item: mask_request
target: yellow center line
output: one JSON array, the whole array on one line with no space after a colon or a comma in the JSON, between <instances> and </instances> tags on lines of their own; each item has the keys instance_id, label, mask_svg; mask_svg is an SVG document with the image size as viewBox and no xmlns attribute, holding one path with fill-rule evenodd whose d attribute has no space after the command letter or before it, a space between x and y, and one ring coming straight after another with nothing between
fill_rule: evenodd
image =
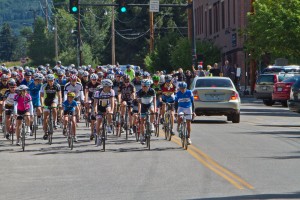
<instances>
[{"instance_id":1,"label":"yellow center line","mask_svg":"<svg viewBox=\"0 0 300 200\"><path fill-rule=\"evenodd\" d=\"M189 145L189 147L186 151L206 167L212 171L226 180L234 186L239 189L245 189L245 187L249 189L254 189L254 187L250 184L237 175L231 172L227 169L223 167L215 161L209 156L193 145ZM178 136L173 136L171 141L181 146L181 140ZM159 135L164 137L164 133Z\"/></svg>"}]
</instances>

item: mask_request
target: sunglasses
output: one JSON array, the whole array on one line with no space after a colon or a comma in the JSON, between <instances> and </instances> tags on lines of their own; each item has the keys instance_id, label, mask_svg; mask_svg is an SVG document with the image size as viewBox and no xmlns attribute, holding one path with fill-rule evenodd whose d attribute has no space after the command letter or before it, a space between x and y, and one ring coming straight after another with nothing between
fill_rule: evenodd
<instances>
[{"instance_id":1,"label":"sunglasses","mask_svg":"<svg viewBox=\"0 0 300 200\"><path fill-rule=\"evenodd\" d=\"M129 83L129 81L125 81L124 83Z\"/></svg>"}]
</instances>

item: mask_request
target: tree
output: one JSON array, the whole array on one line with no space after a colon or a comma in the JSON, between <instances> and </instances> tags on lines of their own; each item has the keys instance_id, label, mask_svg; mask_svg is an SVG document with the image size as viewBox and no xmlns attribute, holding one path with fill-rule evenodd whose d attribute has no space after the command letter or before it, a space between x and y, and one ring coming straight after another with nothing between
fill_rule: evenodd
<instances>
[{"instance_id":1,"label":"tree","mask_svg":"<svg viewBox=\"0 0 300 200\"><path fill-rule=\"evenodd\" d=\"M249 23L247 28L244 32L247 38L245 45L248 51L251 52L252 56L257 59L260 59L262 55L270 54L274 57L278 57L293 58L299 57L300 53L300 1L298 0L260 0L254 2L254 13L249 13L248 15Z\"/></svg>"},{"instance_id":2,"label":"tree","mask_svg":"<svg viewBox=\"0 0 300 200\"><path fill-rule=\"evenodd\" d=\"M13 35L12 30L9 24L5 23L4 23L1 28L0 33L0 60L9 61L13 60L12 59L14 48L14 40L15 40Z\"/></svg>"},{"instance_id":3,"label":"tree","mask_svg":"<svg viewBox=\"0 0 300 200\"><path fill-rule=\"evenodd\" d=\"M29 46L28 56L32 59L32 64L38 65L46 63L50 63L53 62L55 54L54 47L54 40L53 35L49 34L46 29L46 25L44 19L40 17L35 21L34 29L31 40Z\"/></svg>"}]
</instances>

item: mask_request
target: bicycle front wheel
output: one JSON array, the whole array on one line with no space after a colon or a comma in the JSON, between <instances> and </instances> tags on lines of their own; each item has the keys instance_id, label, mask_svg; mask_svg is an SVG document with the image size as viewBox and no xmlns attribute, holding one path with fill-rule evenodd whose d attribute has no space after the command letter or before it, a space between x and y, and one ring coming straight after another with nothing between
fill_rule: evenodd
<instances>
[{"instance_id":1,"label":"bicycle front wheel","mask_svg":"<svg viewBox=\"0 0 300 200\"><path fill-rule=\"evenodd\" d=\"M25 151L25 127L23 124L22 128L21 137L22 146L22 150Z\"/></svg>"},{"instance_id":2,"label":"bicycle front wheel","mask_svg":"<svg viewBox=\"0 0 300 200\"><path fill-rule=\"evenodd\" d=\"M103 150L105 153L105 149L106 137L106 126L107 125L103 124L102 130L102 134L101 138L102 136L101 140L102 139Z\"/></svg>"},{"instance_id":3,"label":"bicycle front wheel","mask_svg":"<svg viewBox=\"0 0 300 200\"><path fill-rule=\"evenodd\" d=\"M187 150L188 148L188 138L187 127L186 123L183 124L184 130L183 136L184 140L184 149Z\"/></svg>"},{"instance_id":4,"label":"bicycle front wheel","mask_svg":"<svg viewBox=\"0 0 300 200\"><path fill-rule=\"evenodd\" d=\"M37 117L38 116L34 115L33 124L32 130L34 134L34 140L36 140L36 136L37 126Z\"/></svg>"}]
</instances>

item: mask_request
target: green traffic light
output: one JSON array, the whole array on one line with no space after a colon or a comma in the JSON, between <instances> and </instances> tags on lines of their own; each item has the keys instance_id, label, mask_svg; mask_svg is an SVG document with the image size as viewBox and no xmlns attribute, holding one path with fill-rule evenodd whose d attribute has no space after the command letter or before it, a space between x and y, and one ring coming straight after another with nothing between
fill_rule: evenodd
<instances>
[{"instance_id":1,"label":"green traffic light","mask_svg":"<svg viewBox=\"0 0 300 200\"><path fill-rule=\"evenodd\" d=\"M77 12L78 10L79 9L75 6L73 7L72 8L72 12Z\"/></svg>"},{"instance_id":2,"label":"green traffic light","mask_svg":"<svg viewBox=\"0 0 300 200\"><path fill-rule=\"evenodd\" d=\"M125 13L127 11L126 7L121 7L121 9L120 9L122 13Z\"/></svg>"}]
</instances>

